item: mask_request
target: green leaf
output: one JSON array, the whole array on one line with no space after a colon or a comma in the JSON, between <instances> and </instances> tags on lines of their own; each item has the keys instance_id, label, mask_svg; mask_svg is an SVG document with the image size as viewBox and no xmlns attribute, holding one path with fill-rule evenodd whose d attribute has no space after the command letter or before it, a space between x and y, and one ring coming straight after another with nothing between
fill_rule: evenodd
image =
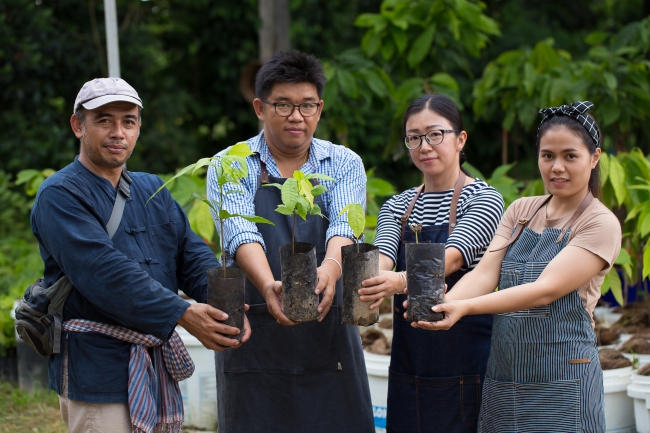
<instances>
[{"instance_id":1,"label":"green leaf","mask_svg":"<svg viewBox=\"0 0 650 433\"><path fill-rule=\"evenodd\" d=\"M589 45L599 45L603 43L607 38L609 36L608 33L604 32L596 31L598 32L593 32L589 34L585 37L585 42Z\"/></svg>"},{"instance_id":2,"label":"green leaf","mask_svg":"<svg viewBox=\"0 0 650 433\"><path fill-rule=\"evenodd\" d=\"M604 186L607 182L609 175L610 156L606 153L602 152L600 156L599 163L601 179L601 185L603 185Z\"/></svg>"},{"instance_id":3,"label":"green leaf","mask_svg":"<svg viewBox=\"0 0 650 433\"><path fill-rule=\"evenodd\" d=\"M299 201L296 205L296 211L299 216L304 220L306 220L306 217L311 207L306 203L302 203Z\"/></svg>"},{"instance_id":4,"label":"green leaf","mask_svg":"<svg viewBox=\"0 0 650 433\"><path fill-rule=\"evenodd\" d=\"M352 230L356 238L359 239L363 233L365 226L365 215L362 205L355 203L353 203L346 206L339 214L339 217L343 212L347 211L348 224Z\"/></svg>"},{"instance_id":5,"label":"green leaf","mask_svg":"<svg viewBox=\"0 0 650 433\"><path fill-rule=\"evenodd\" d=\"M381 41L382 37L381 33L377 32L373 30L368 30L363 37L361 42L361 46L362 50L366 53L368 57L372 57L378 52L381 47Z\"/></svg>"},{"instance_id":6,"label":"green leaf","mask_svg":"<svg viewBox=\"0 0 650 433\"><path fill-rule=\"evenodd\" d=\"M313 187L311 183L308 179L304 179L300 181L300 191L302 195L306 198L309 203L310 209L312 205L313 207L314 201L314 197L311 192L311 191Z\"/></svg>"},{"instance_id":7,"label":"green leaf","mask_svg":"<svg viewBox=\"0 0 650 433\"><path fill-rule=\"evenodd\" d=\"M319 205L314 204L311 209L310 211L310 215L319 216L323 216L321 212L321 209Z\"/></svg>"},{"instance_id":8,"label":"green leaf","mask_svg":"<svg viewBox=\"0 0 650 433\"><path fill-rule=\"evenodd\" d=\"M25 169L20 171L19 171L16 177L15 185L19 185L30 181L35 177L41 174L40 173L39 171L34 169Z\"/></svg>"},{"instance_id":9,"label":"green leaf","mask_svg":"<svg viewBox=\"0 0 650 433\"><path fill-rule=\"evenodd\" d=\"M341 69L340 68L337 72L338 81L344 94L352 98L356 98L358 95L358 87L355 79L353 75L348 71Z\"/></svg>"},{"instance_id":10,"label":"green leaf","mask_svg":"<svg viewBox=\"0 0 650 433\"><path fill-rule=\"evenodd\" d=\"M239 142L231 147L226 153L228 155L236 156L244 158L254 154L246 142Z\"/></svg>"},{"instance_id":11,"label":"green leaf","mask_svg":"<svg viewBox=\"0 0 650 433\"><path fill-rule=\"evenodd\" d=\"M187 215L192 230L205 240L210 241L213 239L215 231L215 226L214 221L210 212L209 207L202 204L196 200Z\"/></svg>"},{"instance_id":12,"label":"green leaf","mask_svg":"<svg viewBox=\"0 0 650 433\"><path fill-rule=\"evenodd\" d=\"M455 92L459 92L459 86L457 82L451 75L447 73L440 72L433 75L430 79L431 84L434 86L440 86L451 90Z\"/></svg>"},{"instance_id":13,"label":"green leaf","mask_svg":"<svg viewBox=\"0 0 650 433\"><path fill-rule=\"evenodd\" d=\"M621 248L620 252L615 262L616 265L624 265L628 264L630 265L632 264L632 260L629 254L626 249L622 248Z\"/></svg>"},{"instance_id":14,"label":"green leaf","mask_svg":"<svg viewBox=\"0 0 650 433\"><path fill-rule=\"evenodd\" d=\"M644 279L650 276L650 242L647 242L643 250L643 267L642 276Z\"/></svg>"},{"instance_id":15,"label":"green leaf","mask_svg":"<svg viewBox=\"0 0 650 433\"><path fill-rule=\"evenodd\" d=\"M222 221L235 216L235 215L232 214L225 209L220 209L218 213L219 215L219 217Z\"/></svg>"},{"instance_id":16,"label":"green leaf","mask_svg":"<svg viewBox=\"0 0 650 433\"><path fill-rule=\"evenodd\" d=\"M610 90L614 90L616 89L618 85L618 81L614 75L609 72L603 72L603 78L604 78L607 85Z\"/></svg>"},{"instance_id":17,"label":"green leaf","mask_svg":"<svg viewBox=\"0 0 650 433\"><path fill-rule=\"evenodd\" d=\"M288 178L284 183L281 188L281 196L283 204L287 206L290 210L294 208L299 196L298 182L292 178Z\"/></svg>"},{"instance_id":18,"label":"green leaf","mask_svg":"<svg viewBox=\"0 0 650 433\"><path fill-rule=\"evenodd\" d=\"M323 185L319 184L312 188L311 192L314 197L318 196L322 194L327 191L327 188Z\"/></svg>"},{"instance_id":19,"label":"green leaf","mask_svg":"<svg viewBox=\"0 0 650 433\"><path fill-rule=\"evenodd\" d=\"M338 98L338 88L337 81L333 80L329 80L325 86L322 97L324 104L322 109L325 111L335 106L336 102Z\"/></svg>"},{"instance_id":20,"label":"green leaf","mask_svg":"<svg viewBox=\"0 0 650 433\"><path fill-rule=\"evenodd\" d=\"M240 217L250 222L257 223L269 224L274 226L275 224L269 220L265 218L257 216L247 215L242 215L238 214L234 216Z\"/></svg>"},{"instance_id":21,"label":"green leaf","mask_svg":"<svg viewBox=\"0 0 650 433\"><path fill-rule=\"evenodd\" d=\"M281 204L274 210L277 212L281 214L289 216L293 215L293 208L290 208L283 204Z\"/></svg>"},{"instance_id":22,"label":"green leaf","mask_svg":"<svg viewBox=\"0 0 650 433\"><path fill-rule=\"evenodd\" d=\"M187 166L182 169L155 191L149 198L145 204L145 205L155 196L169 184L178 178L196 167L196 163Z\"/></svg>"},{"instance_id":23,"label":"green leaf","mask_svg":"<svg viewBox=\"0 0 650 433\"><path fill-rule=\"evenodd\" d=\"M404 52L408 44L408 38L406 32L402 29L398 27L392 26L391 29L391 34L392 36L398 51L400 54Z\"/></svg>"},{"instance_id":24,"label":"green leaf","mask_svg":"<svg viewBox=\"0 0 650 433\"><path fill-rule=\"evenodd\" d=\"M279 189L282 189L282 184L276 183L268 183L270 184L265 184L262 186L267 187L275 187Z\"/></svg>"},{"instance_id":25,"label":"green leaf","mask_svg":"<svg viewBox=\"0 0 650 433\"><path fill-rule=\"evenodd\" d=\"M388 93L388 88L384 82L375 72L371 71L365 71L363 75L365 82L368 86L377 96L381 97L385 97Z\"/></svg>"},{"instance_id":26,"label":"green leaf","mask_svg":"<svg viewBox=\"0 0 650 433\"><path fill-rule=\"evenodd\" d=\"M617 272L613 266L606 276L608 280L607 282L611 291L619 305L624 305L624 301L623 297L621 281ZM601 291L602 294L602 288Z\"/></svg>"},{"instance_id":27,"label":"green leaf","mask_svg":"<svg viewBox=\"0 0 650 433\"><path fill-rule=\"evenodd\" d=\"M410 68L414 68L421 63L430 51L436 31L436 26L430 23L415 41L412 46L407 57L407 61Z\"/></svg>"},{"instance_id":28,"label":"green leaf","mask_svg":"<svg viewBox=\"0 0 650 433\"><path fill-rule=\"evenodd\" d=\"M609 174L610 182L614 190L618 205L618 207L622 205L625 199L627 194L625 182L625 173L624 169L620 163L617 158L610 158Z\"/></svg>"}]
</instances>

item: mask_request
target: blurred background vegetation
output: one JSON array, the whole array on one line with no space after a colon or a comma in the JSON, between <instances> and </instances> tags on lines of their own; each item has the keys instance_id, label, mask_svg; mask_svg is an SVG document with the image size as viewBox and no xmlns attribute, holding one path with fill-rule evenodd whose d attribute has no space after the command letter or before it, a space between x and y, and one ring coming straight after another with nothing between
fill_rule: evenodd
<instances>
[{"instance_id":1,"label":"blurred background vegetation","mask_svg":"<svg viewBox=\"0 0 650 433\"><path fill-rule=\"evenodd\" d=\"M596 103L594 113L605 133L606 168L604 200L624 222L626 257L619 258L625 277L621 287L610 277L603 288L626 292L626 285L650 274L650 249L646 248L650 227L650 171L648 162L650 126L646 113L650 113L650 0L588 0L530 2L518 0L289 0L291 47L314 54L323 61L329 81L324 92L325 108L316 136L350 147L361 156L369 173L369 237L372 233L373 217L387 196L422 182L401 144L401 114L411 101L427 91L450 95L461 108L469 138L466 148L470 169L493 184L510 202L520 196L544 193L536 167L534 144L539 108L587 99ZM122 77L135 87L144 101L142 133L128 169L167 174L259 132L254 112L239 90L242 70L259 57L258 36L261 25L257 0L214 2L206 0L117 0ZM33 195L44 178L73 160L79 145L68 125L75 96L85 81L107 75L103 2L99 0L0 0L0 291L0 310L7 313L13 301L42 270L38 248L31 234L28 217ZM201 176L176 183L173 192L186 208L195 228L210 242L215 243L211 222L187 193L203 187ZM13 344L11 321L0 313L0 351Z\"/></svg>"}]
</instances>

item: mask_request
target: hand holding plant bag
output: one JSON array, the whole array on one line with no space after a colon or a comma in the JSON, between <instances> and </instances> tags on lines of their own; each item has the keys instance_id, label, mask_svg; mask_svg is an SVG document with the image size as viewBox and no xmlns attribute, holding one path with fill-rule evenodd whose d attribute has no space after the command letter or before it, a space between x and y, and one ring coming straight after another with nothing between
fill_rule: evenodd
<instances>
[{"instance_id":1,"label":"hand holding plant bag","mask_svg":"<svg viewBox=\"0 0 650 433\"><path fill-rule=\"evenodd\" d=\"M248 175L248 166L245 158L253 154L246 142L240 142L230 148L219 156L201 159L195 163L184 168L157 190L152 197L171 182L191 170L193 175L199 168L210 165L216 170L220 201L206 199L197 193L193 193L192 196L208 205L214 211L213 215L220 225L221 231L220 239L222 255L222 268L213 268L207 271L208 295L208 304L228 314L228 318L224 321L227 325L239 328L241 332L233 338L240 340L243 335L245 316L245 284L246 278L244 272L240 268L227 267L225 257L224 224L227 219L239 217L255 223L274 224L268 220L258 216L233 214L224 208L225 195L241 193L241 190L234 190L224 191L224 187L229 183L240 185L240 180Z\"/></svg>"},{"instance_id":2,"label":"hand holding plant bag","mask_svg":"<svg viewBox=\"0 0 650 433\"><path fill-rule=\"evenodd\" d=\"M318 173L306 174L298 170L282 184L270 184L264 186L280 188L281 192L282 204L278 205L276 212L293 218L292 227L292 242L280 248L281 261L282 297L282 304L283 312L287 318L295 322L303 322L321 319L320 314L317 309L319 302L319 297L315 292L318 281L315 247L312 243L295 242L295 232L296 220L299 215L305 221L308 215L325 217L321 212L320 206L314 203L314 198L322 194L328 189L324 185L312 185L312 179L330 180L335 181L331 177Z\"/></svg>"},{"instance_id":3,"label":"hand holding plant bag","mask_svg":"<svg viewBox=\"0 0 650 433\"><path fill-rule=\"evenodd\" d=\"M365 215L362 205L355 203L351 203L344 207L339 214L340 216L347 212L348 223L354 234L355 244L341 247L342 261L343 295L342 323L363 326L368 326L377 322L379 318L379 312L377 308L371 310L372 301L361 301L358 291L363 288L362 281L379 275L379 250L376 246L360 242L365 226Z\"/></svg>"}]
</instances>

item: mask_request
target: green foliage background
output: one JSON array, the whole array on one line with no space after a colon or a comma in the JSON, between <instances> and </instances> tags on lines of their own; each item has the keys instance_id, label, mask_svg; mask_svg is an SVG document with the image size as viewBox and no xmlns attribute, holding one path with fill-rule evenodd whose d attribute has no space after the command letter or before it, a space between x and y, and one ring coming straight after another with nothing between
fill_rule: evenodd
<instances>
[{"instance_id":1,"label":"green foliage background","mask_svg":"<svg viewBox=\"0 0 650 433\"><path fill-rule=\"evenodd\" d=\"M468 169L496 186L509 203L520 195L540 194L543 189L537 173L534 146L538 107L585 98L597 103L594 112L605 132L605 150L612 156L604 189L607 203L625 223L627 257L620 258L629 280L650 273L650 249L646 247L650 221L646 186L650 127L646 113L650 112L650 2L639 0L548 0L540 3L509 0L291 0L291 46L322 58L329 81L324 93L325 109L316 135L350 147L361 156L369 172L366 239L372 240L376 214L386 196L421 183L421 174L413 167L400 143L402 113L410 101L427 91L450 95L461 108L468 136ZM242 68L258 57L258 0L215 2L204 0L117 0L122 76L137 89L144 102L142 133L128 169L167 174L257 133L259 125L251 107L238 91ZM0 310L6 313L17 295L43 270L38 249L31 234L28 217L32 196L49 168L57 170L68 164L78 152L78 143L68 126L75 95L86 80L106 75L103 2L99 0L0 0L0 271ZM215 242L214 228L205 207L186 193L204 187L204 178L181 177L171 191L183 203L194 226L208 242ZM11 323L4 313L0 315L0 349L12 343ZM501 164L505 149L508 164Z\"/></svg>"}]
</instances>

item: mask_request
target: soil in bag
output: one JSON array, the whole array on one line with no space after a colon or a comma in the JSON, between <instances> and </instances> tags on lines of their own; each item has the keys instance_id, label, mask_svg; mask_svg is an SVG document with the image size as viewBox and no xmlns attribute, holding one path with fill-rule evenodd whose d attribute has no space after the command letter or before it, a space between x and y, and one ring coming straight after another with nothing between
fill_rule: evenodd
<instances>
[{"instance_id":1,"label":"soil in bag","mask_svg":"<svg viewBox=\"0 0 650 433\"><path fill-rule=\"evenodd\" d=\"M241 269L228 267L226 268L226 277L224 278L223 267L215 267L207 271L208 304L228 314L228 318L222 323L238 328L241 332L235 336L230 335L229 338L240 340L243 335L245 308L245 283L246 279L245 274Z\"/></svg>"},{"instance_id":2,"label":"soil in bag","mask_svg":"<svg viewBox=\"0 0 650 433\"><path fill-rule=\"evenodd\" d=\"M432 307L443 302L444 288L445 281L444 277L445 263L445 243L430 243L416 244L408 243L406 247L406 258L408 297L409 303L407 313L408 320L412 322L419 321L435 322L443 319L445 314L431 311Z\"/></svg>"},{"instance_id":3,"label":"soil in bag","mask_svg":"<svg viewBox=\"0 0 650 433\"><path fill-rule=\"evenodd\" d=\"M315 294L317 283L317 270L315 248L314 244L297 242L293 246L293 253L291 244L287 244L280 247L281 260L282 300L283 311L286 317L295 322L303 322L317 320L321 317L317 309L319 302L319 295Z\"/></svg>"},{"instance_id":4,"label":"soil in bag","mask_svg":"<svg viewBox=\"0 0 650 433\"><path fill-rule=\"evenodd\" d=\"M358 290L362 288L362 281L379 275L379 251L378 247L364 243L362 244L352 244L341 248L342 256L343 299L342 312L342 323L360 326L368 326L377 322L379 318L379 308L371 309L372 301L361 302Z\"/></svg>"}]
</instances>

